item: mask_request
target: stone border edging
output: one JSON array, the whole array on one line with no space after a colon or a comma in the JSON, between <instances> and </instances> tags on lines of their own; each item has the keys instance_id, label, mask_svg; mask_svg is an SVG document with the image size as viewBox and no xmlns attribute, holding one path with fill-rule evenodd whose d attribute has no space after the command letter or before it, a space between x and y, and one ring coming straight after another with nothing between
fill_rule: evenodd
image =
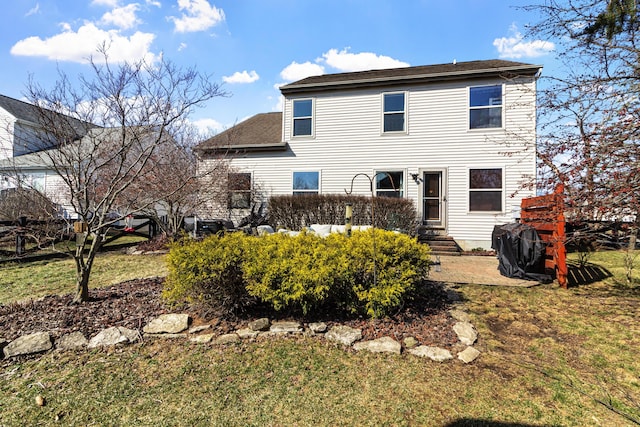
<instances>
[{"instance_id":1,"label":"stone border edging","mask_svg":"<svg viewBox=\"0 0 640 427\"><path fill-rule=\"evenodd\" d=\"M263 337L294 335L318 336L358 352L367 351L374 353L402 354L402 344L389 336L363 342L361 330L342 325L336 325L330 328L323 322L309 324L306 329L298 321L280 321L272 322L267 318L257 319L248 323L247 327L228 334L218 335L206 332L212 325L205 325L189 328L190 318L188 314L180 313L160 315L144 326L141 331L122 327L111 327L103 330L89 340L80 332L66 334L54 341L48 332L38 332L22 336L10 342L0 340L0 349L5 359L26 355L31 355L52 350L75 350L99 348L129 344L141 341L145 338L186 339L193 343L202 344L225 345L247 340L252 340ZM453 327L461 344L465 349L457 353L457 358L464 363L472 363L481 353L473 347L478 337L467 313L459 309L451 309L448 313L457 321ZM406 353L438 362L443 362L454 358L450 351L442 348L420 345L415 338L407 337L404 341Z\"/></svg>"}]
</instances>

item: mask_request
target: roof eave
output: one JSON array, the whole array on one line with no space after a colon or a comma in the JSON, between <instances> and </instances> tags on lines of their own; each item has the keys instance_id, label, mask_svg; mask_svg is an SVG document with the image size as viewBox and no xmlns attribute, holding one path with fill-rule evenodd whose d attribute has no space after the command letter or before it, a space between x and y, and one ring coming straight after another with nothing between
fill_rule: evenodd
<instances>
[{"instance_id":1,"label":"roof eave","mask_svg":"<svg viewBox=\"0 0 640 427\"><path fill-rule=\"evenodd\" d=\"M285 151L288 147L287 142L279 142L281 143L265 144L255 144L233 145L210 147L198 147L194 150L202 154L217 153L232 153L236 154L242 152L256 152L279 151Z\"/></svg>"},{"instance_id":2,"label":"roof eave","mask_svg":"<svg viewBox=\"0 0 640 427\"><path fill-rule=\"evenodd\" d=\"M491 68L480 70L460 70L462 71L422 74L416 74L404 76L396 76L373 78L369 78L358 80L345 80L333 82L302 84L291 84L280 87L282 94L286 94L332 90L349 88L374 87L401 84L409 84L433 82L449 80L454 80L471 77L490 77L503 75L526 76L531 76L536 77L543 67L542 65L533 65L524 67L520 65L516 66L508 67Z\"/></svg>"}]
</instances>

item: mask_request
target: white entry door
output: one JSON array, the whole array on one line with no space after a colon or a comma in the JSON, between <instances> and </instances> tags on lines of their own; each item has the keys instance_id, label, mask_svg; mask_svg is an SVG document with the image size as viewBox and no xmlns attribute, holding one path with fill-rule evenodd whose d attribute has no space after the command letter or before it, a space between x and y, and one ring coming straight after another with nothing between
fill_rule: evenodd
<instances>
[{"instance_id":1,"label":"white entry door","mask_svg":"<svg viewBox=\"0 0 640 427\"><path fill-rule=\"evenodd\" d=\"M422 181L422 216L423 224L435 228L446 228L446 211L445 206L446 198L444 180L444 171L428 170L423 172Z\"/></svg>"}]
</instances>

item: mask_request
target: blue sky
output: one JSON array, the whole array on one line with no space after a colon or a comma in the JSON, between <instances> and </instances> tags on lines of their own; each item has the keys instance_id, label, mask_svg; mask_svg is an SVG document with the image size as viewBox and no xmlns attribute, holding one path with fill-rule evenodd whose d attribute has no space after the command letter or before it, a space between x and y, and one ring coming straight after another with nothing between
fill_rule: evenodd
<instances>
[{"instance_id":1,"label":"blue sky","mask_svg":"<svg viewBox=\"0 0 640 427\"><path fill-rule=\"evenodd\" d=\"M522 38L526 25L538 18L516 7L532 4L534 0L202 0L12 0L4 3L0 23L0 93L21 100L30 75L46 88L53 85L59 68L72 78L82 73L91 75L86 60L103 40L108 40L112 47L109 52L113 61L147 59L152 60L160 55L182 66L195 66L201 73L211 74L232 96L228 98L216 98L197 111L191 120L215 133L257 113L280 110L279 85L315 74L443 63L449 62L499 58L545 65L553 64L553 43Z\"/></svg>"}]
</instances>

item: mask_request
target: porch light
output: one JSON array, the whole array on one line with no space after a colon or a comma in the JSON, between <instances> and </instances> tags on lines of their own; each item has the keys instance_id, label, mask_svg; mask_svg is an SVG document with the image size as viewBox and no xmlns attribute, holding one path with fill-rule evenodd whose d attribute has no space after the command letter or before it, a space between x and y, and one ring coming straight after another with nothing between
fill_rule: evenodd
<instances>
[{"instance_id":1,"label":"porch light","mask_svg":"<svg viewBox=\"0 0 640 427\"><path fill-rule=\"evenodd\" d=\"M411 176L414 181L417 185L421 184L423 181L423 180L420 176L419 178L419 173L410 173Z\"/></svg>"}]
</instances>

